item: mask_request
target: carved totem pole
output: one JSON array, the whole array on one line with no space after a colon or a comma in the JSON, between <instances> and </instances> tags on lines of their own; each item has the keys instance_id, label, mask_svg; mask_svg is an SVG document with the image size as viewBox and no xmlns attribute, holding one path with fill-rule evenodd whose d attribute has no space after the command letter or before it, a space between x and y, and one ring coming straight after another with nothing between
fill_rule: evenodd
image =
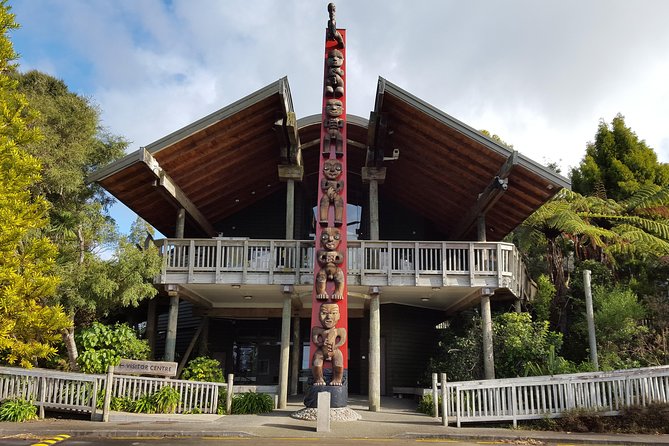
<instances>
[{"instance_id":1,"label":"carved totem pole","mask_svg":"<svg viewBox=\"0 0 669 446\"><path fill-rule=\"evenodd\" d=\"M310 352L313 380L305 395L305 407L317 407L317 392L328 391L331 395L331 408L346 407L348 398L347 371L348 360L347 347L348 313L347 309L346 226L346 113L345 69L345 30L337 29L335 18L335 5L331 2L328 6L329 17L326 35L324 58L324 83L322 107L321 147L319 169L319 181L314 276L314 287L312 301L311 347Z\"/></svg>"}]
</instances>

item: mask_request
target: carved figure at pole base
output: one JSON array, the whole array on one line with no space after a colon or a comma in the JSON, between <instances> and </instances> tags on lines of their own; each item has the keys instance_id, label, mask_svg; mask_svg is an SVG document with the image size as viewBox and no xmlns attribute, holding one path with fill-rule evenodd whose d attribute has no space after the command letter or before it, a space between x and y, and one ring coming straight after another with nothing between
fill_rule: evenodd
<instances>
[{"instance_id":1,"label":"carved figure at pole base","mask_svg":"<svg viewBox=\"0 0 669 446\"><path fill-rule=\"evenodd\" d=\"M323 155L328 156L333 145L335 148L335 154L337 158L343 156L343 139L341 130L344 126L344 121L340 117L343 113L343 104L341 100L335 99L327 99L325 107L327 117L324 122L324 126L326 130L323 146Z\"/></svg>"},{"instance_id":2,"label":"carved figure at pole base","mask_svg":"<svg viewBox=\"0 0 669 446\"><path fill-rule=\"evenodd\" d=\"M323 375L323 365L326 360L332 362L333 377L329 385L336 386L341 386L344 372L343 361L343 356L339 348L345 343L347 334L345 328L337 328L336 325L340 318L339 306L335 303L323 303L320 307L319 315L320 327L317 326L312 328L312 341L318 348L315 350L312 363L312 370L314 381L313 386L319 386L326 385Z\"/></svg>"},{"instance_id":3,"label":"carved figure at pole base","mask_svg":"<svg viewBox=\"0 0 669 446\"><path fill-rule=\"evenodd\" d=\"M327 282L330 281L334 282L335 287L331 297L334 300L343 300L344 276L342 269L338 266L343 263L344 259L343 253L337 250L341 240L340 229L329 227L323 229L320 238L322 249L317 251L317 259L321 267L320 271L316 274L316 283L315 287L317 300L328 300L329 297L326 288Z\"/></svg>"},{"instance_id":4,"label":"carved figure at pole base","mask_svg":"<svg viewBox=\"0 0 669 446\"><path fill-rule=\"evenodd\" d=\"M325 90L327 95L330 96L341 97L344 93L344 81L342 77L344 74L342 67L344 60L343 53L336 49L328 51L327 62L326 61L327 67L326 85Z\"/></svg>"},{"instance_id":5,"label":"carved figure at pole base","mask_svg":"<svg viewBox=\"0 0 669 446\"><path fill-rule=\"evenodd\" d=\"M345 44L343 38L341 34L337 29L335 15L336 11L336 7L334 3L329 3L328 6L329 18L327 28L327 40L335 40L338 44L339 47L344 48Z\"/></svg>"},{"instance_id":6,"label":"carved figure at pole base","mask_svg":"<svg viewBox=\"0 0 669 446\"><path fill-rule=\"evenodd\" d=\"M344 201L340 194L344 186L344 180L337 180L341 175L344 167L340 161L328 159L324 162L323 169L323 177L320 185L323 192L319 205L319 224L322 226L328 226L328 213L330 204L334 206L334 225L337 227L342 226L344 205Z\"/></svg>"}]
</instances>

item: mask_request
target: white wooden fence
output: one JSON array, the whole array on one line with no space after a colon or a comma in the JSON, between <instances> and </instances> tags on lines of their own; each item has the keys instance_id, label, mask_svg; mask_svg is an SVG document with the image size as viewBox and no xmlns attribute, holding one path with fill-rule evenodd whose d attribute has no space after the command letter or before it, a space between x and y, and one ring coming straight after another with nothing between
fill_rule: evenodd
<instances>
[{"instance_id":1,"label":"white wooden fence","mask_svg":"<svg viewBox=\"0 0 669 446\"><path fill-rule=\"evenodd\" d=\"M91 413L91 420L97 416L96 404L98 396L106 386L107 376L90 374L75 373L41 369L26 369L10 367L0 367L0 401L13 398L20 398L30 401L39 408L40 416L44 417L44 409L57 409ZM180 401L176 413L186 413L196 411L203 413L216 413L218 402L219 388L227 384L146 377L114 375L112 385L112 396L130 398L135 400L144 395L151 394L167 385L177 389L180 395Z\"/></svg>"},{"instance_id":2,"label":"white wooden fence","mask_svg":"<svg viewBox=\"0 0 669 446\"><path fill-rule=\"evenodd\" d=\"M445 415L448 422L455 422L457 427L466 422L512 421L515 427L518 420L526 420L559 417L569 410L584 409L597 411L604 415L617 415L624 407L637 406L646 406L652 403L669 403L669 366L658 367L600 372L463 382L447 382L445 388L440 393L445 396ZM437 393L434 387L433 395Z\"/></svg>"}]
</instances>

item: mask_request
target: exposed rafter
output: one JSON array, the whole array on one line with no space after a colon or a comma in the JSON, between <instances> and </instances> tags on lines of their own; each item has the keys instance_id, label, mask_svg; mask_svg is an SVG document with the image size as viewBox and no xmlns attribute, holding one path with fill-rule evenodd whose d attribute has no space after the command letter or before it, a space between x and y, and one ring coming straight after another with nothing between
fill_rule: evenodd
<instances>
[{"instance_id":1,"label":"exposed rafter","mask_svg":"<svg viewBox=\"0 0 669 446\"><path fill-rule=\"evenodd\" d=\"M212 237L216 236L217 232L213 226L165 171L160 166L158 162L146 149L142 148L140 151L143 162L149 167L156 177L155 185L178 206L184 209L196 224L208 235Z\"/></svg>"},{"instance_id":2,"label":"exposed rafter","mask_svg":"<svg viewBox=\"0 0 669 446\"><path fill-rule=\"evenodd\" d=\"M497 174L481 193L479 194L478 199L474 206L470 209L460 221L452 235L453 240L458 240L467 235L468 233L476 223L479 216L484 216L493 205L500 199L502 195L508 188L508 178L517 162L517 152L513 151L499 170Z\"/></svg>"}]
</instances>

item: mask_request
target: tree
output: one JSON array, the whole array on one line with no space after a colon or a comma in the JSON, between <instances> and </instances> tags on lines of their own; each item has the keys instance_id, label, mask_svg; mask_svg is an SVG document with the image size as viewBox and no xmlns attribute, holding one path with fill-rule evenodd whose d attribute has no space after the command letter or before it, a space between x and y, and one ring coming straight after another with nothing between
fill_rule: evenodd
<instances>
[{"instance_id":1,"label":"tree","mask_svg":"<svg viewBox=\"0 0 669 446\"><path fill-rule=\"evenodd\" d=\"M55 353L54 344L61 331L71 324L59 306L49 307L44 302L54 293L59 279L53 272L56 247L41 233L48 223L48 202L41 196L31 194L30 188L40 180L40 162L26 152L25 146L39 139L40 133L31 125L36 115L28 108L26 98L17 92L17 84L10 74L16 67L12 62L17 57L7 36L9 31L18 27L5 1L0 1L0 123L0 359L7 363L30 367L40 359L47 358Z\"/></svg>"},{"instance_id":2,"label":"tree","mask_svg":"<svg viewBox=\"0 0 669 446\"><path fill-rule=\"evenodd\" d=\"M98 185L86 183L86 178L92 171L123 156L128 143L120 137L112 135L101 126L99 110L90 100L69 91L64 82L46 74L34 71L15 75L21 90L40 113L35 123L45 136L42 140L32 142L27 149L44 164L44 175L34 186L35 191L43 194L51 202L49 236L59 247L57 270L62 279L52 303L63 306L72 319L72 328L62 335L67 349L70 367L76 370L78 353L74 339L74 327L86 326L96 317L107 314L120 307L137 304L142 299L155 296L156 291L150 281L160 268L157 250L149 246L138 249L136 245L139 241L119 234L114 221L106 212L111 200Z\"/></svg>"},{"instance_id":3,"label":"tree","mask_svg":"<svg viewBox=\"0 0 669 446\"><path fill-rule=\"evenodd\" d=\"M629 128L625 124L624 117L619 113L608 126L604 121L600 121L594 142L588 143L585 156L578 167L571 170L572 189L583 195L598 195L603 198L610 198L616 200L622 200L628 198L644 186L652 185L663 186L669 185L669 164L659 163L655 152Z\"/></svg>"}]
</instances>

